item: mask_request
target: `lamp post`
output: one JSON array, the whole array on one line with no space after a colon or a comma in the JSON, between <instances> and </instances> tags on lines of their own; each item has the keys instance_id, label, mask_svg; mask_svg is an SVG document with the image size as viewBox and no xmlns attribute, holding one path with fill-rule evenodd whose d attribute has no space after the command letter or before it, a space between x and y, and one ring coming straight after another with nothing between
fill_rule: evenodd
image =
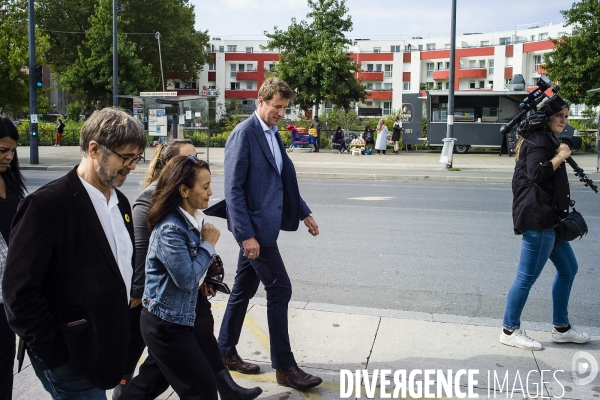
<instances>
[{"instance_id":1,"label":"lamp post","mask_svg":"<svg viewBox=\"0 0 600 400\"><path fill-rule=\"evenodd\" d=\"M160 32L156 32L155 35L158 41L159 56L161 73L162 88L163 92L165 91L164 80L163 72L162 59L160 43L160 39L161 35Z\"/></svg>"},{"instance_id":2,"label":"lamp post","mask_svg":"<svg viewBox=\"0 0 600 400\"><path fill-rule=\"evenodd\" d=\"M597 161L597 165L596 170L597 168L597 174L600 170L600 110L599 108L598 117L598 124L597 128L598 130L596 136L596 145ZM594 89L589 90L586 92L600 92L600 88L596 88Z\"/></svg>"},{"instance_id":3,"label":"lamp post","mask_svg":"<svg viewBox=\"0 0 600 400\"><path fill-rule=\"evenodd\" d=\"M452 0L451 32L450 57L449 86L448 98L447 127L446 138L443 139L444 144L439 161L446 164L447 168L452 168L453 149L455 140L453 137L454 113L454 92L455 70L456 28L456 0Z\"/></svg>"},{"instance_id":4,"label":"lamp post","mask_svg":"<svg viewBox=\"0 0 600 400\"><path fill-rule=\"evenodd\" d=\"M121 7L117 7L117 0L113 0L113 107L118 107L118 57L117 34L117 13L120 11L125 11L125 9Z\"/></svg>"}]
</instances>

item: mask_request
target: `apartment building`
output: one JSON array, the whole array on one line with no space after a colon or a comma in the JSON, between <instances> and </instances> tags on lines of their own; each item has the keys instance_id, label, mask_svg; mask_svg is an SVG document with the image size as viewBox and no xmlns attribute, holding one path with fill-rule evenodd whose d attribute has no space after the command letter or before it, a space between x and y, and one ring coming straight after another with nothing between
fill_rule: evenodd
<instances>
[{"instance_id":1,"label":"apartment building","mask_svg":"<svg viewBox=\"0 0 600 400\"><path fill-rule=\"evenodd\" d=\"M368 91L368 99L356 105L360 115L363 109L380 109L383 116L401 108L404 94L416 93L424 89L449 89L450 49L450 36L431 37L425 36L406 37L398 36L389 38L367 39L355 39L355 44L347 48L361 68L356 74ZM532 87L544 71L544 55L553 49L553 44L550 39L572 34L572 27L566 27L561 21L552 21L488 32L466 32L456 36L455 78L454 91L509 91L507 85L514 74L521 74ZM234 99L240 102L240 107L249 113L255 109L258 89L265 78L265 73L271 71L278 60L278 53L261 49L267 42L266 38L211 38L209 50L211 61L200 74L198 81L193 83L198 88L180 94L201 94L213 90L218 91L218 103ZM573 117L577 117L584 107L575 106L572 111ZM168 80L169 89L176 89L177 80ZM292 107L286 111L291 119L297 111ZM331 109L331 104L321 104L320 111Z\"/></svg>"}]
</instances>

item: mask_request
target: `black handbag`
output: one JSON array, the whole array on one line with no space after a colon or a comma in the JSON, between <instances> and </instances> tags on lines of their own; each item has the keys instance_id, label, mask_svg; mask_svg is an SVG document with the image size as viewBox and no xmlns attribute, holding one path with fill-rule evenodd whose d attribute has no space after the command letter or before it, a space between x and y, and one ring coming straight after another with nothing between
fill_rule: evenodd
<instances>
[{"instance_id":1,"label":"black handbag","mask_svg":"<svg viewBox=\"0 0 600 400\"><path fill-rule=\"evenodd\" d=\"M566 217L559 221L555 227L556 233L556 241L571 241L577 238L581 239L584 235L588 233L588 227L582 215L571 205L572 211Z\"/></svg>"},{"instance_id":2,"label":"black handbag","mask_svg":"<svg viewBox=\"0 0 600 400\"><path fill-rule=\"evenodd\" d=\"M572 210L566 217L562 219L554 226L556 234L555 242L564 241L571 241L579 237L579 240L588 233L588 227L582 215L574 207L575 201L571 199L570 204ZM545 191L536 183L533 183L549 201L550 201Z\"/></svg>"}]
</instances>

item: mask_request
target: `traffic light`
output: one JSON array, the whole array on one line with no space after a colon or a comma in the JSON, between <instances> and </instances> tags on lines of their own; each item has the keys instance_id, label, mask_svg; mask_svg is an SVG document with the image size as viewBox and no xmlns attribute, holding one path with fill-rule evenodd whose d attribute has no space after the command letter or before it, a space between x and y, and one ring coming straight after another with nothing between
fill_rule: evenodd
<instances>
[{"instance_id":1,"label":"traffic light","mask_svg":"<svg viewBox=\"0 0 600 400\"><path fill-rule=\"evenodd\" d=\"M36 65L35 68L35 74L36 88L41 89L43 86L43 66L41 65Z\"/></svg>"}]
</instances>

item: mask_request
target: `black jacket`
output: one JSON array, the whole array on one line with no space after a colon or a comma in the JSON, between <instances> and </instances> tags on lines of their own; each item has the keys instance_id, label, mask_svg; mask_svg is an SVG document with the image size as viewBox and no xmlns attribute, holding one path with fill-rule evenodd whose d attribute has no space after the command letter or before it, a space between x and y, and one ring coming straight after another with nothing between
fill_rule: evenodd
<instances>
[{"instance_id":1,"label":"black jacket","mask_svg":"<svg viewBox=\"0 0 600 400\"><path fill-rule=\"evenodd\" d=\"M512 182L513 200L512 210L515 233L519 233L525 230L546 230L552 228L558 221L566 216L569 212L570 192L565 162L561 164L555 172L550 160L557 154L547 134L547 130L533 135L524 141L519 152L519 158L516 164ZM542 190L537 187L536 182Z\"/></svg>"},{"instance_id":2,"label":"black jacket","mask_svg":"<svg viewBox=\"0 0 600 400\"><path fill-rule=\"evenodd\" d=\"M127 353L129 308L125 284L90 197L74 169L65 176L46 185L22 201L14 219L3 286L6 313L11 328L28 346L47 368L53 368L66 363L99 389L110 389L118 384L124 372ZM130 206L126 197L117 190L119 207L133 243L133 226ZM82 320L88 321L72 327L66 324Z\"/></svg>"}]
</instances>

